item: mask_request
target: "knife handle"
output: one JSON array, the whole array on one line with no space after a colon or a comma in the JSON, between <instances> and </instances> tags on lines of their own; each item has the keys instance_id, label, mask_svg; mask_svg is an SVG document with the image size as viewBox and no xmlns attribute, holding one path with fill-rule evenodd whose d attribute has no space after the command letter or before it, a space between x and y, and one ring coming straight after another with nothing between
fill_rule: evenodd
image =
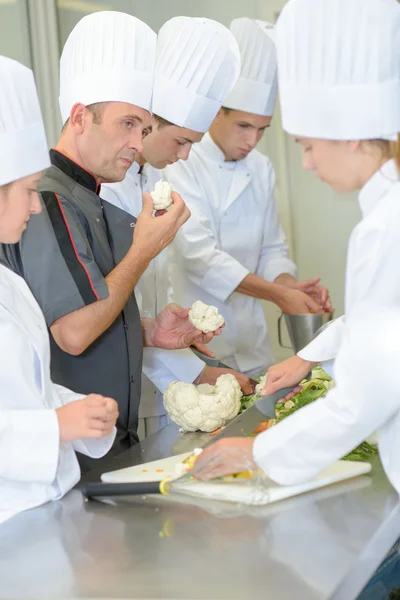
<instances>
[{"instance_id":1,"label":"knife handle","mask_svg":"<svg viewBox=\"0 0 400 600\"><path fill-rule=\"evenodd\" d=\"M160 494L160 482L148 482L126 483L113 483L91 482L83 485L81 489L83 495L88 499L96 497L105 496L141 495L150 494Z\"/></svg>"}]
</instances>

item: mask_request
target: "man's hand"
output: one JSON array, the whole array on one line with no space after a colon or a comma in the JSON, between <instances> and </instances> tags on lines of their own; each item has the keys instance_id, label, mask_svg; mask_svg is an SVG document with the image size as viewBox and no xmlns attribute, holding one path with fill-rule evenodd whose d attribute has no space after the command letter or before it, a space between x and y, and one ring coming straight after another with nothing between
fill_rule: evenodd
<instances>
[{"instance_id":1,"label":"man's hand","mask_svg":"<svg viewBox=\"0 0 400 600\"><path fill-rule=\"evenodd\" d=\"M221 439L204 449L202 453L197 458L193 469L191 472L195 478L204 481L249 470L254 472L258 468L253 458L253 450L254 438L225 438Z\"/></svg>"},{"instance_id":2,"label":"man's hand","mask_svg":"<svg viewBox=\"0 0 400 600\"><path fill-rule=\"evenodd\" d=\"M294 289L285 285L277 284L278 292L274 301L285 314L300 314L319 313L323 312L323 307L318 303L309 295L298 289Z\"/></svg>"},{"instance_id":3,"label":"man's hand","mask_svg":"<svg viewBox=\"0 0 400 600\"><path fill-rule=\"evenodd\" d=\"M164 214L153 215L153 202L149 193L143 193L143 206L142 211L138 217L134 232L134 238L132 248L132 252L140 252L150 260L154 258L167 246L172 242L178 230L190 218L190 211L179 194L172 192L173 203L169 211Z\"/></svg>"},{"instance_id":4,"label":"man's hand","mask_svg":"<svg viewBox=\"0 0 400 600\"><path fill-rule=\"evenodd\" d=\"M269 368L266 384L261 393L263 396L272 394L284 388L294 386L303 380L317 363L306 361L297 356L294 356ZM291 394L294 395L295 391Z\"/></svg>"},{"instance_id":5,"label":"man's hand","mask_svg":"<svg viewBox=\"0 0 400 600\"><path fill-rule=\"evenodd\" d=\"M94 394L88 396L70 403L56 410L59 426L61 442L70 442L76 440L86 439L90 438L99 439L112 433L114 427L119 414L118 410L118 406L115 400Z\"/></svg>"},{"instance_id":6,"label":"man's hand","mask_svg":"<svg viewBox=\"0 0 400 600\"><path fill-rule=\"evenodd\" d=\"M142 319L142 328L144 345L150 347L155 347L173 350L187 348L192 345L207 344L212 340L214 336L222 334L222 327L214 332L205 334L195 328L190 322L188 318L189 309L185 309L176 304L170 304L153 319Z\"/></svg>"},{"instance_id":7,"label":"man's hand","mask_svg":"<svg viewBox=\"0 0 400 600\"><path fill-rule=\"evenodd\" d=\"M328 289L325 287L320 285L320 278L313 279L305 280L297 282L295 288L305 293L315 300L319 305L323 308L324 312L330 312L333 310L331 301Z\"/></svg>"},{"instance_id":8,"label":"man's hand","mask_svg":"<svg viewBox=\"0 0 400 600\"><path fill-rule=\"evenodd\" d=\"M237 380L241 388L244 395L250 395L252 392L252 386L249 377L243 374L232 369L208 366L205 367L205 368L195 381L194 380L193 384L206 383L214 385L219 377L224 374L232 374Z\"/></svg>"}]
</instances>

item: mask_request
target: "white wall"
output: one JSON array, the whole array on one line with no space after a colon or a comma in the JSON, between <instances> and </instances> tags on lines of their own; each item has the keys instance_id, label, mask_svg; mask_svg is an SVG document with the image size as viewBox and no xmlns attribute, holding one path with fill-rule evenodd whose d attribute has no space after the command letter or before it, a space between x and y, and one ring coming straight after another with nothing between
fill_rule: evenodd
<instances>
[{"instance_id":1,"label":"white wall","mask_svg":"<svg viewBox=\"0 0 400 600\"><path fill-rule=\"evenodd\" d=\"M26 0L0 0L0 54L19 61L27 66L31 66L30 46L28 26L28 17Z\"/></svg>"}]
</instances>

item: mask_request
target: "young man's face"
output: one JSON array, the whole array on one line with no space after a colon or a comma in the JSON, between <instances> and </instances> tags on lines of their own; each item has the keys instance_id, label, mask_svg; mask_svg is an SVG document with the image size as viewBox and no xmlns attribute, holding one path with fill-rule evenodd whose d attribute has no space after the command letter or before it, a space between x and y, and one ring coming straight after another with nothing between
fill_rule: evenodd
<instances>
[{"instance_id":1,"label":"young man's face","mask_svg":"<svg viewBox=\"0 0 400 600\"><path fill-rule=\"evenodd\" d=\"M272 116L262 116L237 110L231 110L221 109L212 125L211 131L212 135L215 134L216 141L223 151L227 161L233 161L245 158L256 146L269 126L272 120Z\"/></svg>"},{"instance_id":2,"label":"young man's face","mask_svg":"<svg viewBox=\"0 0 400 600\"><path fill-rule=\"evenodd\" d=\"M71 119L77 133L77 146L82 165L95 176L99 183L122 181L125 177L126 173L134 161L135 155L142 150L143 137L151 130L151 118L150 113L142 108L124 102L107 102L101 104L99 111L94 116L87 107L79 108L83 114L76 115L79 121L75 121L72 108Z\"/></svg>"},{"instance_id":3,"label":"young man's face","mask_svg":"<svg viewBox=\"0 0 400 600\"><path fill-rule=\"evenodd\" d=\"M199 143L205 134L171 124L165 124L161 122L155 117L152 118L152 132L143 139L143 148L140 153L143 159L152 166L158 169L162 169L180 160L187 160L193 143Z\"/></svg>"}]
</instances>

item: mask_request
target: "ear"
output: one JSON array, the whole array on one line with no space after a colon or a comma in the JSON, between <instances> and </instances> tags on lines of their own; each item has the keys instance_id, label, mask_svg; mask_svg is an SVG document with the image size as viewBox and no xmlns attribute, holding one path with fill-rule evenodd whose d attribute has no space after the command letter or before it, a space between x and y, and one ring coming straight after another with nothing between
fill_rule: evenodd
<instances>
[{"instance_id":1,"label":"ear","mask_svg":"<svg viewBox=\"0 0 400 600\"><path fill-rule=\"evenodd\" d=\"M73 105L70 113L70 117L69 121L72 127L80 132L84 130L88 116L88 112L85 106L81 103L77 103Z\"/></svg>"},{"instance_id":2,"label":"ear","mask_svg":"<svg viewBox=\"0 0 400 600\"><path fill-rule=\"evenodd\" d=\"M220 108L215 118L215 121L218 122L223 118L224 114L224 112L222 108Z\"/></svg>"}]
</instances>

